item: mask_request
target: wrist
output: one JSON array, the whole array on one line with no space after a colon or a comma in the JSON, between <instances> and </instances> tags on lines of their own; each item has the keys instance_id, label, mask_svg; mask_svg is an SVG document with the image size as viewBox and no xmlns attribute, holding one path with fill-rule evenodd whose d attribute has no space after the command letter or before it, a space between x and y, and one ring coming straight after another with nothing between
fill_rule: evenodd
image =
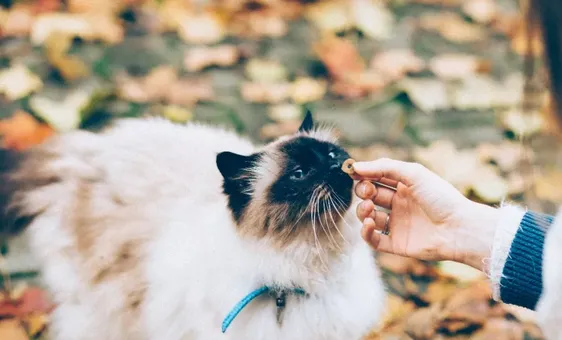
<instances>
[{"instance_id":1,"label":"wrist","mask_svg":"<svg viewBox=\"0 0 562 340\"><path fill-rule=\"evenodd\" d=\"M457 254L458 258L455 260L479 270L487 274L489 273L488 263L491 256L497 227L500 216L498 209L482 204L471 201L468 201L467 207L462 214L457 232L457 243L458 247Z\"/></svg>"}]
</instances>

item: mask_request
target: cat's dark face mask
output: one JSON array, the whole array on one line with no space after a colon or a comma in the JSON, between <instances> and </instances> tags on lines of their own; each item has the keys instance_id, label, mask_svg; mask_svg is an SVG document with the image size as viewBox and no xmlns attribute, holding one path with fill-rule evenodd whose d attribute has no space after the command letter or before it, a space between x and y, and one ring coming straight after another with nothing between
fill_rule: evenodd
<instances>
[{"instance_id":1,"label":"cat's dark face mask","mask_svg":"<svg viewBox=\"0 0 562 340\"><path fill-rule=\"evenodd\" d=\"M311 114L308 112L296 136L276 144L274 161L278 169L277 174L259 200L263 209L258 212L264 215L263 219L253 217L252 219L266 225L262 227L265 232L294 233L302 226L315 225L319 228L329 228L328 224L336 224L349 208L352 200L353 180L341 169L343 162L350 156L343 148L331 142L315 138L310 132L315 128ZM224 152L217 156L217 165L224 178L223 189L229 200L229 206L236 221L240 223L244 215L256 214L255 211L248 213L248 207L258 199L252 191L252 171L260 167L260 154L245 156Z\"/></svg>"},{"instance_id":2,"label":"cat's dark face mask","mask_svg":"<svg viewBox=\"0 0 562 340\"><path fill-rule=\"evenodd\" d=\"M283 172L270 188L268 200L273 204L286 204L289 208L287 214L290 219L298 218L303 212L316 212L320 214L329 209L335 209L334 214L342 214L348 209L351 202L353 181L341 168L344 161L349 158L349 154L342 148L332 143L317 140L306 136L302 136L291 140L279 147L285 156L285 162ZM314 218L313 214L308 218Z\"/></svg>"}]
</instances>

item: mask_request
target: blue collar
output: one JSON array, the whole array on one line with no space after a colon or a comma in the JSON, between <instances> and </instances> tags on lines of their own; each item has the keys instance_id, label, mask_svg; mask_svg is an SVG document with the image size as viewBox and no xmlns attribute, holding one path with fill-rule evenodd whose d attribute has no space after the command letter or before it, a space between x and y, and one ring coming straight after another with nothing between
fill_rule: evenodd
<instances>
[{"instance_id":1,"label":"blue collar","mask_svg":"<svg viewBox=\"0 0 562 340\"><path fill-rule=\"evenodd\" d=\"M299 288L285 289L280 289L267 286L263 286L251 292L247 295L235 305L224 319L222 325L222 332L225 333L227 329L240 312L252 301L259 296L266 293L277 293L276 303L278 310L278 322L279 320L280 312L285 306L285 297L286 293L292 293L301 296L306 295L306 293L303 289Z\"/></svg>"}]
</instances>

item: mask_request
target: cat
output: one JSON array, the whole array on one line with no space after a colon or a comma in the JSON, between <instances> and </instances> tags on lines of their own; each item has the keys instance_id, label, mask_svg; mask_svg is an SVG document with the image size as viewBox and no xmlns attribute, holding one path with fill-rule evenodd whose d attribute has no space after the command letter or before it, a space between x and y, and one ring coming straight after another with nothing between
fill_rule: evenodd
<instances>
[{"instance_id":1,"label":"cat","mask_svg":"<svg viewBox=\"0 0 562 340\"><path fill-rule=\"evenodd\" d=\"M297 132L260 146L226 129L194 123L178 124L160 118L131 118L119 120L100 132L76 131L62 134L29 151L17 154L1 151L0 169L3 177L0 199L4 212L0 217L4 237L25 231L41 267L42 276L56 304L49 329L52 340L212 340L217 339L276 340L337 340L359 339L367 335L381 317L385 299L385 291L371 249L360 239L360 223L354 215L357 199L353 194L353 180L339 168L348 156L329 129L318 127L309 111Z\"/></svg>"}]
</instances>

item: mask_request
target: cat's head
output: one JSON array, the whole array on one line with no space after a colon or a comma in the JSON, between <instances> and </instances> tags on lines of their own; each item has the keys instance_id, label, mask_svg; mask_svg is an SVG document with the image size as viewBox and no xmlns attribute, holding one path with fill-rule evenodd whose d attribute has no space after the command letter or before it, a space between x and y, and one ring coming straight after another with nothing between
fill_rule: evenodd
<instances>
[{"instance_id":1,"label":"cat's head","mask_svg":"<svg viewBox=\"0 0 562 340\"><path fill-rule=\"evenodd\" d=\"M283 137L267 145L258 152L250 155L241 155L229 152L223 152L217 155L217 166L224 179L224 193L228 196L229 207L240 232L260 237L270 237L281 244L286 244L296 239L318 242L329 239L333 240L341 235L338 225L342 217L348 210L352 200L353 180L341 170L342 164L350 156L337 142L330 129L316 128L311 113L308 111L297 133Z\"/></svg>"}]
</instances>

